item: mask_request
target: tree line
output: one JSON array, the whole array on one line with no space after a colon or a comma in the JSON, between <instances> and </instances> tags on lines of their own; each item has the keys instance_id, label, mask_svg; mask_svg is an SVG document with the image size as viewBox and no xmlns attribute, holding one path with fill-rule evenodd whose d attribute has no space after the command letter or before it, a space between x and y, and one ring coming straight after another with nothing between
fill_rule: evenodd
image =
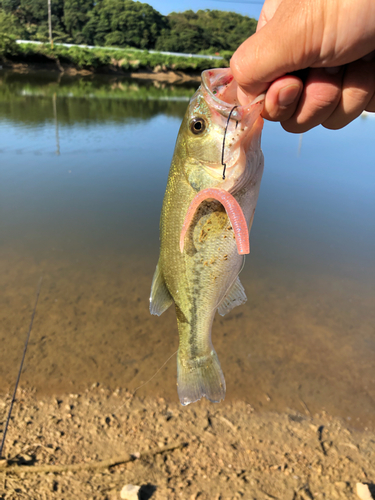
<instances>
[{"instance_id":1,"label":"tree line","mask_svg":"<svg viewBox=\"0 0 375 500\"><path fill-rule=\"evenodd\" d=\"M256 19L231 12L225 12L217 10L200 10L196 12L190 10L165 16L146 3L128 0L51 0L53 37L56 42L106 46L131 47L148 50L174 51L189 53L212 53L227 51L233 52L243 41L256 31ZM48 23L47 0L0 0L0 34L5 34L28 40L36 40L48 42Z\"/></svg>"}]
</instances>

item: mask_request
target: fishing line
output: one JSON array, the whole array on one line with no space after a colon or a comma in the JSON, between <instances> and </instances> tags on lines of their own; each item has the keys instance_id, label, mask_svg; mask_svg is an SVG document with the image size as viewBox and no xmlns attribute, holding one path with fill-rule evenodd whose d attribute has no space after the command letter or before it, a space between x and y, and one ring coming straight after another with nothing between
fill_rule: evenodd
<instances>
[{"instance_id":1,"label":"fishing line","mask_svg":"<svg viewBox=\"0 0 375 500\"><path fill-rule=\"evenodd\" d=\"M160 371L170 360L173 356L175 356L178 351L176 350L162 365L154 374L152 377L145 382L143 383L134 390L131 397L134 397L135 393L141 388L150 382ZM118 407L118 406L113 407L113 409L114 411L118 411L125 406L125 403Z\"/></svg>"},{"instance_id":2,"label":"fishing line","mask_svg":"<svg viewBox=\"0 0 375 500\"><path fill-rule=\"evenodd\" d=\"M10 406L3 433L2 441L0 445L0 456L1 458L4 445L8 427L11 416L12 411L19 382L24 361L29 341L34 319L35 314L40 292L43 277L41 277L38 284L37 288L35 304L33 310L28 332L25 343L21 362L14 390Z\"/></svg>"},{"instance_id":3,"label":"fishing line","mask_svg":"<svg viewBox=\"0 0 375 500\"><path fill-rule=\"evenodd\" d=\"M152 380L160 371L169 361L177 352L177 349L163 364L154 374L150 379L143 383L134 390L133 395L134 396L137 391Z\"/></svg>"},{"instance_id":4,"label":"fishing line","mask_svg":"<svg viewBox=\"0 0 375 500\"><path fill-rule=\"evenodd\" d=\"M239 107L238 106L234 106L231 110L228 116L228 117L224 133L223 143L222 152L222 156L221 163L223 166L223 172L222 179L225 180L226 163L225 165L224 160L225 143L227 131L230 119L233 112L235 108ZM238 122L237 120L236 123L236 127L237 129Z\"/></svg>"}]
</instances>

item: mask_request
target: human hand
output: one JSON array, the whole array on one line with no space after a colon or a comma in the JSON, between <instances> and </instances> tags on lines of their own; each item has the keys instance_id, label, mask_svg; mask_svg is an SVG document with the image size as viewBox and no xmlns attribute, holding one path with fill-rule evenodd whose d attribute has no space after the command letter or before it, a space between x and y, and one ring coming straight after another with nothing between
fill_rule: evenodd
<instances>
[{"instance_id":1,"label":"human hand","mask_svg":"<svg viewBox=\"0 0 375 500\"><path fill-rule=\"evenodd\" d=\"M231 60L232 74L239 85L238 96L241 103L245 104L267 90L263 115L267 119L280 122L285 130L296 133L304 132L320 124L329 129L342 128L362 113L363 109L375 113L375 0L266 0L261 13L256 33L244 42L237 50ZM296 75L289 74L303 69L303 80Z\"/></svg>"}]
</instances>

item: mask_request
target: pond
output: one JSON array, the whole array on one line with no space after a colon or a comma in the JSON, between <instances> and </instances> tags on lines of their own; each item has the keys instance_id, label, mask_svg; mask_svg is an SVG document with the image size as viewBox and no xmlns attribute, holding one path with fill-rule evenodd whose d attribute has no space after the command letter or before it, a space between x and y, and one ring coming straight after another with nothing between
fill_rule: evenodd
<instances>
[{"instance_id":1,"label":"pond","mask_svg":"<svg viewBox=\"0 0 375 500\"><path fill-rule=\"evenodd\" d=\"M24 75L0 72L0 392L10 391L15 382L40 276L44 278L21 382L22 387L34 387L38 393L58 394L82 390L95 383L112 388L123 387L134 390L161 369L152 380L138 391L139 397L158 396L177 401L176 372L177 327L173 307L160 317L151 316L148 310L150 286L159 251L159 215L177 133L189 99L198 84L174 85L106 77L72 77L49 74ZM367 114L340 131L329 131L319 127L301 136L286 133L278 124L265 123L262 142L265 159L265 169L251 239L251 252L241 276L249 301L223 318L217 315L213 327L213 341L227 380L227 401L240 398L258 410L284 411L291 408L310 415L323 410L349 420L354 427L375 427L375 118Z\"/></svg>"}]
</instances>

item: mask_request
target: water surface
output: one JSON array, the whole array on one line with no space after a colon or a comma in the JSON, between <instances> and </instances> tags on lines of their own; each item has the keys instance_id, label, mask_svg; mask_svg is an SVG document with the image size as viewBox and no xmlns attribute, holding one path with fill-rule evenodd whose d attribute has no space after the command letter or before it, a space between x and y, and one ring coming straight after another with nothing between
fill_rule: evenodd
<instances>
[{"instance_id":1,"label":"water surface","mask_svg":"<svg viewBox=\"0 0 375 500\"><path fill-rule=\"evenodd\" d=\"M106 386L135 388L152 376L177 348L177 328L173 308L158 318L148 313L148 299L153 272L158 258L158 225L162 200L179 125L195 86L173 86L101 77L80 78L0 73L0 360L0 390L5 393L15 382L39 276L45 276L21 383L43 393L73 392L97 382ZM313 414L324 409L359 426L375 426L375 179L374 156L375 118L360 118L339 132L317 128L301 137L285 133L278 124L266 123L263 135L265 170L251 238L251 252L241 276L249 301L223 318L215 317L213 338L227 381L227 400L242 399L257 409L295 410ZM176 363L174 358L138 394L157 395L176 401Z\"/></svg>"}]
</instances>

